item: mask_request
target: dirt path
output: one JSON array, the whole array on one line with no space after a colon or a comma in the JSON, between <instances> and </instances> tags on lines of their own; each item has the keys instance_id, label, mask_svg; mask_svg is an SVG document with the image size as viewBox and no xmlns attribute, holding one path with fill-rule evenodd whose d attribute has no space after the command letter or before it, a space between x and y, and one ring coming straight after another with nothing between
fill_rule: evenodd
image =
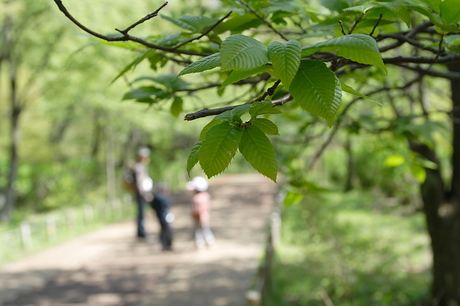
<instances>
[{"instance_id":1,"label":"dirt path","mask_svg":"<svg viewBox=\"0 0 460 306\"><path fill-rule=\"evenodd\" d=\"M172 211L176 216L174 223L175 242L173 252L162 252L158 243L139 242L134 239L134 222L126 222L112 225L26 259L0 268L0 305L24 305L45 306L84 305L183 306L242 306L244 302L244 295L250 283L262 251L268 217L277 187L267 179L258 175L225 175L211 181L210 191L213 196L212 227L218 243L213 249L196 251L191 240L192 225L189 215L189 204L184 196L178 196ZM157 233L157 225L152 217L148 223L150 232Z\"/></svg>"}]
</instances>

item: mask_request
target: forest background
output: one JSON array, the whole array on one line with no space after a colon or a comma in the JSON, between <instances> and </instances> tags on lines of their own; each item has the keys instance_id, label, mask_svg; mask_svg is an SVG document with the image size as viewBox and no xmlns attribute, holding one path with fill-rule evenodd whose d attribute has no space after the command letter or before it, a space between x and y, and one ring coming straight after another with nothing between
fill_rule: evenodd
<instances>
[{"instance_id":1,"label":"forest background","mask_svg":"<svg viewBox=\"0 0 460 306\"><path fill-rule=\"evenodd\" d=\"M458 239L457 234L445 236L457 223L457 185L456 158L452 159L451 124L459 126L452 118L450 83L457 79L455 66L450 66L454 74L430 69L437 59L458 53L458 5L453 1L313 1L307 5L294 1L221 1L238 12L224 26L232 33L249 33L268 44L273 36L291 35L312 47L304 53L307 58L331 63L331 69L356 88L372 96L373 101L341 82L344 103L339 109L335 87L318 88L319 94L330 100L333 111L320 109L309 113L300 111L298 105L281 99L288 91L292 76L275 73L285 86L268 78L257 62L253 67L251 54L232 68L251 72L231 76L226 71L175 78L184 67L193 62L190 58L146 53L134 42L106 42L80 32L48 1L25 1L2 2L2 41L0 57L0 107L5 119L0 122L0 202L2 219L19 221L29 214L74 206L104 198L111 200L120 195L123 170L138 145L147 143L153 150L151 169L153 179L166 181L173 187L182 186L189 172L202 173L194 167L197 162L210 177L221 172L233 156L217 168L206 163L206 133L216 125L241 125L230 130L257 130L242 122L241 116L247 109L217 119L201 133L202 146L195 146L200 130L208 121L181 122L182 115L203 109L236 104L269 90L265 86L271 85L273 99L283 104L281 116L251 112L272 119L276 125L259 120L273 145L286 193L285 209L287 241L302 247L289 256L280 257L280 271L287 271L290 257L298 268L301 261L314 259L318 249L339 254L334 277L314 277L310 282L320 281L310 290L305 290L308 280L298 287L288 284L278 298L292 304L313 302L359 305L368 303L371 296L376 305L412 305L432 302L434 306L460 301L460 274L450 248ZM179 2L170 4L161 10L162 16L146 28L134 27L129 34L136 35L148 31L149 39L158 45L183 44L189 55L216 54L220 40L211 34L202 46L183 33L184 29L194 33L228 17L218 2L208 1L204 7L197 1L184 6ZM139 2L126 5L100 1L97 6L68 0L65 5L79 21L100 33L112 32L108 37L125 33L113 29L127 27L142 16L159 8L161 4ZM367 56L353 54L356 46L337 40L321 45L322 40L357 33L375 34L382 41L395 38L396 44L381 47L380 52L395 50L391 69L373 56L363 62L377 67L367 69L336 57L330 51L348 59L362 59ZM435 258L434 280L430 299L427 277L430 273L428 242L420 212L424 210L432 238L441 243L431 246L440 256ZM244 157L259 171L274 179L274 156L264 143L259 151L268 157L266 165L249 153ZM359 253L372 250L379 255L393 243L409 246L402 254L397 253L363 264ZM405 65L397 59L405 52L426 61L427 67ZM228 171L248 171L252 168L237 154ZM396 240L389 239L396 232L386 225L401 222L410 230ZM343 231L355 221L365 223L371 236L360 237L360 224L351 232ZM186 72L202 72L220 66L202 62ZM235 43L248 43L258 51L264 48L250 40L234 35ZM418 285L398 293L397 285L408 281ZM182 15L211 16L215 19L179 19ZM215 89L215 75L229 88ZM303 87L291 86L291 92L305 94ZM209 85L190 89L192 80ZM369 219L380 225L378 229L370 230ZM439 221L442 226L438 232L429 227ZM434 53L432 63L421 52ZM286 33L277 32L276 26L287 26ZM425 36L417 43L412 36L420 33ZM386 237L378 234L382 227L388 230ZM326 267L333 262L331 258L321 264ZM295 246L284 247L285 255ZM185 168L188 153L193 146L192 153ZM248 147L238 148L245 156ZM314 67L323 74L322 65ZM354 264L344 263L348 256ZM350 235L338 239L338 233ZM303 20L295 18L300 11ZM313 251L304 248L317 245ZM387 274L383 281L374 281ZM419 13L409 14L407 8Z\"/></svg>"}]
</instances>

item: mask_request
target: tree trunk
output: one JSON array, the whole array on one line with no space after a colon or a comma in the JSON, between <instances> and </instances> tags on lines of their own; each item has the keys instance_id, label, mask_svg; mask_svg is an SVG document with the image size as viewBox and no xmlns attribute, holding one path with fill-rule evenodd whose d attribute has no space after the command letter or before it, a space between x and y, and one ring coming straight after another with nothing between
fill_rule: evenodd
<instances>
[{"instance_id":1,"label":"tree trunk","mask_svg":"<svg viewBox=\"0 0 460 306\"><path fill-rule=\"evenodd\" d=\"M1 214L1 220L11 220L11 215L16 203L16 193L15 184L17 179L19 159L18 154L18 147L20 135L19 134L19 122L21 111L17 96L17 68L14 62L10 61L10 83L11 121L11 132L10 155L10 161L8 179L6 193L6 202Z\"/></svg>"},{"instance_id":2,"label":"tree trunk","mask_svg":"<svg viewBox=\"0 0 460 306\"><path fill-rule=\"evenodd\" d=\"M453 131L452 142L453 147L452 158L452 179L450 188L445 188L440 169L426 169L427 175L426 181L421 186L421 192L428 231L430 236L433 260L432 274L433 278L431 287L432 305L441 306L460 305L460 211L459 207L460 187L460 80L451 80L451 86L453 107L452 116ZM438 161L433 150L424 145L411 143L411 149L439 165ZM460 72L460 64L449 65L449 71Z\"/></svg>"}]
</instances>

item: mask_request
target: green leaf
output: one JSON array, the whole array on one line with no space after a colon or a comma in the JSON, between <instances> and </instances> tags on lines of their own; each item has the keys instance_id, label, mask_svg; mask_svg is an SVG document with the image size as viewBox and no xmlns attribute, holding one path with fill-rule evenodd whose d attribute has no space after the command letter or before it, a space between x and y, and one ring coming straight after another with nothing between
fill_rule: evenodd
<instances>
[{"instance_id":1,"label":"green leaf","mask_svg":"<svg viewBox=\"0 0 460 306\"><path fill-rule=\"evenodd\" d=\"M156 50L152 49L148 49L148 50L144 52L144 53L137 57L122 70L110 83L111 84L130 70L133 69L146 58L148 58L154 54L155 54Z\"/></svg>"},{"instance_id":2,"label":"green leaf","mask_svg":"<svg viewBox=\"0 0 460 306\"><path fill-rule=\"evenodd\" d=\"M199 162L203 170L208 177L209 178L218 174L219 174L225 170L233 158L240 143L241 137L243 133L241 128L240 128L226 121L214 126L207 132L205 137L202 141L202 146L200 150Z\"/></svg>"},{"instance_id":3,"label":"green leaf","mask_svg":"<svg viewBox=\"0 0 460 306\"><path fill-rule=\"evenodd\" d=\"M228 37L223 41L220 54L222 71L235 70L250 70L264 65L268 63L267 48L264 44L253 38L240 34L236 34Z\"/></svg>"},{"instance_id":4,"label":"green leaf","mask_svg":"<svg viewBox=\"0 0 460 306\"><path fill-rule=\"evenodd\" d=\"M138 78L131 82L131 84L133 84L140 81L144 81L146 80L151 81L164 86L166 88L165 89L174 91L181 90L186 90L189 84L190 83L186 82L180 78L179 78L173 74L161 74L159 75L154 77L148 76L142 76Z\"/></svg>"},{"instance_id":5,"label":"green leaf","mask_svg":"<svg viewBox=\"0 0 460 306\"><path fill-rule=\"evenodd\" d=\"M275 152L273 146L268 138L261 129L254 125L250 125L243 133L239 147L239 149L244 158L259 172L276 182L276 178L278 169L278 165Z\"/></svg>"},{"instance_id":6,"label":"green leaf","mask_svg":"<svg viewBox=\"0 0 460 306\"><path fill-rule=\"evenodd\" d=\"M251 104L244 104L235 108L230 111L230 115L232 119L236 116L240 117L243 114L249 111Z\"/></svg>"},{"instance_id":7,"label":"green leaf","mask_svg":"<svg viewBox=\"0 0 460 306\"><path fill-rule=\"evenodd\" d=\"M419 183L423 183L425 181L426 177L426 171L423 167L416 165L411 165L410 168L411 171L413 176L416 178Z\"/></svg>"},{"instance_id":8,"label":"green leaf","mask_svg":"<svg viewBox=\"0 0 460 306\"><path fill-rule=\"evenodd\" d=\"M183 100L181 97L175 96L170 109L172 115L176 117L178 117L182 111L183 109Z\"/></svg>"},{"instance_id":9,"label":"green leaf","mask_svg":"<svg viewBox=\"0 0 460 306\"><path fill-rule=\"evenodd\" d=\"M145 87L140 87L132 90L128 92L123 96L122 100L133 99L138 99L147 98L153 96L160 96L164 94L165 93L162 89L152 86L147 86Z\"/></svg>"},{"instance_id":10,"label":"green leaf","mask_svg":"<svg viewBox=\"0 0 460 306\"><path fill-rule=\"evenodd\" d=\"M215 68L221 65L220 54L221 53L216 53L209 56L203 58L195 62L194 62L182 70L178 75L179 76L191 73L196 73L201 72Z\"/></svg>"},{"instance_id":11,"label":"green leaf","mask_svg":"<svg viewBox=\"0 0 460 306\"><path fill-rule=\"evenodd\" d=\"M198 141L191 150L187 160L187 172L190 177L190 172L194 166L198 163L201 147L202 146L201 141Z\"/></svg>"},{"instance_id":12,"label":"green leaf","mask_svg":"<svg viewBox=\"0 0 460 306\"><path fill-rule=\"evenodd\" d=\"M357 91L348 85L342 82L341 81L341 86L342 90L349 93L360 97L367 100L375 103L380 105L382 104L378 103L372 99Z\"/></svg>"},{"instance_id":13,"label":"green leaf","mask_svg":"<svg viewBox=\"0 0 460 306\"><path fill-rule=\"evenodd\" d=\"M172 17L161 14L160 13L160 17L177 25L178 26L191 31L194 32L197 30L192 26L189 24L185 22Z\"/></svg>"},{"instance_id":14,"label":"green leaf","mask_svg":"<svg viewBox=\"0 0 460 306\"><path fill-rule=\"evenodd\" d=\"M266 114L279 114L282 112L281 111L278 107L274 107L271 101L259 101L253 103L249 110L249 114L251 115L251 119L259 115Z\"/></svg>"},{"instance_id":15,"label":"green leaf","mask_svg":"<svg viewBox=\"0 0 460 306\"><path fill-rule=\"evenodd\" d=\"M440 5L442 1L443 0L420 0L426 4L436 12L439 13L440 11Z\"/></svg>"},{"instance_id":16,"label":"green leaf","mask_svg":"<svg viewBox=\"0 0 460 306\"><path fill-rule=\"evenodd\" d=\"M340 106L342 94L340 83L335 74L322 62L314 60L307 60L301 62L299 69L291 85L291 94L303 109L324 119L328 122L330 126L333 124L337 112Z\"/></svg>"},{"instance_id":17,"label":"green leaf","mask_svg":"<svg viewBox=\"0 0 460 306\"><path fill-rule=\"evenodd\" d=\"M206 138L206 135L209 130L214 126L220 124L223 120L218 119L217 116L205 126L200 133L200 139L202 139Z\"/></svg>"},{"instance_id":18,"label":"green leaf","mask_svg":"<svg viewBox=\"0 0 460 306\"><path fill-rule=\"evenodd\" d=\"M405 157L401 155L395 154L387 156L384 163L385 167L396 167L401 165L405 163Z\"/></svg>"},{"instance_id":19,"label":"green leaf","mask_svg":"<svg viewBox=\"0 0 460 306\"><path fill-rule=\"evenodd\" d=\"M178 18L180 21L185 23L189 25L193 28L195 32L201 33L201 32L215 24L218 20L218 19L206 17L207 16L182 16Z\"/></svg>"},{"instance_id":20,"label":"green leaf","mask_svg":"<svg viewBox=\"0 0 460 306\"><path fill-rule=\"evenodd\" d=\"M336 52L338 56L343 57L362 64L372 65L384 69L386 72L386 68L381 57L376 41L371 36L362 34L350 34L329 40L304 47L302 53L303 58L319 51L327 51Z\"/></svg>"},{"instance_id":21,"label":"green leaf","mask_svg":"<svg viewBox=\"0 0 460 306\"><path fill-rule=\"evenodd\" d=\"M232 71L228 77L222 84L220 87L221 88L225 87L229 85L244 79L248 78L253 75L268 71L270 67L265 65L264 66L258 67L250 70L244 71L235 71L237 70Z\"/></svg>"},{"instance_id":22,"label":"green leaf","mask_svg":"<svg viewBox=\"0 0 460 306\"><path fill-rule=\"evenodd\" d=\"M375 4L371 4L367 3L369 4L358 5L358 6L349 7L343 10L346 11L356 12L360 13L365 14L370 10L379 5Z\"/></svg>"},{"instance_id":23,"label":"green leaf","mask_svg":"<svg viewBox=\"0 0 460 306\"><path fill-rule=\"evenodd\" d=\"M410 27L411 21L410 11L407 8L408 3L405 2L407 1L401 0L403 1L394 0L391 2L379 2L379 5L389 10L394 13L397 17L402 19L407 26Z\"/></svg>"},{"instance_id":24,"label":"green leaf","mask_svg":"<svg viewBox=\"0 0 460 306\"><path fill-rule=\"evenodd\" d=\"M269 135L279 135L279 133L277 125L270 120L263 118L257 118L253 120L252 121L252 125L256 126L266 134Z\"/></svg>"},{"instance_id":25,"label":"green leaf","mask_svg":"<svg viewBox=\"0 0 460 306\"><path fill-rule=\"evenodd\" d=\"M264 22L252 14L245 14L243 15L233 15L225 21L221 23L215 28L213 32L217 34L222 33L226 31L237 32L241 32L245 30L249 29L253 27L257 27Z\"/></svg>"},{"instance_id":26,"label":"green leaf","mask_svg":"<svg viewBox=\"0 0 460 306\"><path fill-rule=\"evenodd\" d=\"M460 35L451 35L444 38L444 39L446 46L449 50L450 51L457 54L460 54Z\"/></svg>"},{"instance_id":27,"label":"green leaf","mask_svg":"<svg viewBox=\"0 0 460 306\"><path fill-rule=\"evenodd\" d=\"M440 14L443 21L448 25L460 22L460 1L456 0L445 0L441 2L440 7Z\"/></svg>"},{"instance_id":28,"label":"green leaf","mask_svg":"<svg viewBox=\"0 0 460 306\"><path fill-rule=\"evenodd\" d=\"M296 40L291 40L283 44L276 41L271 42L268 47L268 57L271 62L275 71L287 89L288 89L297 71L300 64L302 48L300 43Z\"/></svg>"}]
</instances>

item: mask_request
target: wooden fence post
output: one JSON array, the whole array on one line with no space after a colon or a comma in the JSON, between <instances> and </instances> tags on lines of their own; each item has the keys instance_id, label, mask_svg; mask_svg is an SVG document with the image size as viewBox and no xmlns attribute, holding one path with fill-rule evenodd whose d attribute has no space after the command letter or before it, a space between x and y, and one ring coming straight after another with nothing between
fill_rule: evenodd
<instances>
[{"instance_id":1,"label":"wooden fence post","mask_svg":"<svg viewBox=\"0 0 460 306\"><path fill-rule=\"evenodd\" d=\"M20 227L21 237L24 249L30 249L32 245L31 228L29 223L25 221L22 221Z\"/></svg>"},{"instance_id":2,"label":"wooden fence post","mask_svg":"<svg viewBox=\"0 0 460 306\"><path fill-rule=\"evenodd\" d=\"M94 220L94 210L93 206L89 205L85 205L83 209L84 217L86 224L92 223Z\"/></svg>"},{"instance_id":3,"label":"wooden fence post","mask_svg":"<svg viewBox=\"0 0 460 306\"><path fill-rule=\"evenodd\" d=\"M56 222L54 217L50 215L46 217L46 226L48 241L52 241L56 239Z\"/></svg>"},{"instance_id":4,"label":"wooden fence post","mask_svg":"<svg viewBox=\"0 0 460 306\"><path fill-rule=\"evenodd\" d=\"M74 229L76 221L75 211L74 213L73 209L69 209L66 211L66 215L67 223L69 231L75 230Z\"/></svg>"}]
</instances>

